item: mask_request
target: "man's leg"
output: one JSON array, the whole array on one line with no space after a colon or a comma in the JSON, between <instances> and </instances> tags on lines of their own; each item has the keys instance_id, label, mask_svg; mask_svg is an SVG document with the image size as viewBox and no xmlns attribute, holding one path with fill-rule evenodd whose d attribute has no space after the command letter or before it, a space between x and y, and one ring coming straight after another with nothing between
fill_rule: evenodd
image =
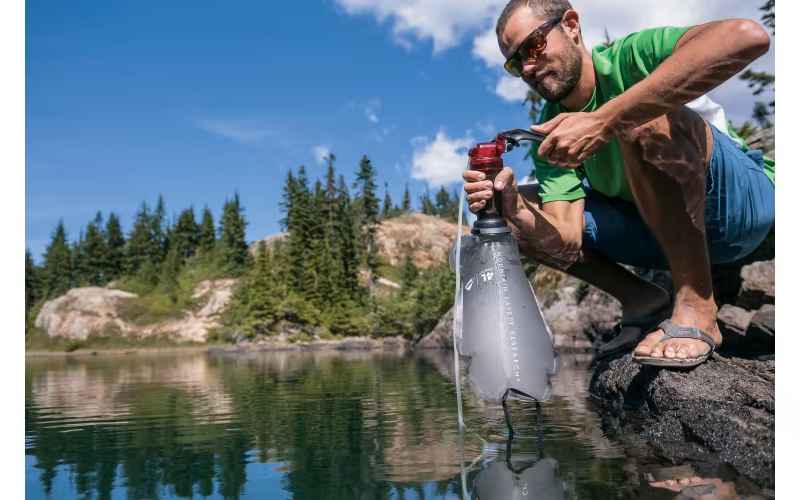
<instances>
[{"instance_id":1,"label":"man's leg","mask_svg":"<svg viewBox=\"0 0 800 500\"><path fill-rule=\"evenodd\" d=\"M716 323L717 310L713 295L709 256L706 243L704 218L706 175L712 145L711 132L705 122L694 112L684 108L675 112L665 115L619 137L628 181L640 214L661 246L670 268L676 293L672 321L678 325L696 327L710 335L717 343L721 343L721 336ZM673 358L697 357L708 351L710 346L701 341L693 339L673 339L659 343L664 333L660 329L647 336L634 350L638 355Z\"/></svg>"},{"instance_id":2,"label":"man's leg","mask_svg":"<svg viewBox=\"0 0 800 500\"><path fill-rule=\"evenodd\" d=\"M662 288L636 275L599 252L593 251L585 230L581 260L562 270L568 274L578 278L608 293L621 302L624 320L636 319L657 312L670 298L669 294ZM605 235L603 243L614 243L615 235L620 236L626 227L638 226L631 219L640 217L635 213L624 213L602 199L595 201L591 196L587 198L586 211L596 209L598 218L592 217L593 235L599 232ZM523 253L534 260L548 263L547 250L557 255L559 250L552 248L534 248L549 240L559 241L556 228L549 226L546 218L539 216L536 235L522 235L511 225ZM519 192L524 198L529 209L536 213L541 213L541 203L537 192L529 186L519 186ZM535 238L538 245L532 245L531 238ZM640 231L632 231L637 236ZM598 213L602 210L602 216Z\"/></svg>"},{"instance_id":3,"label":"man's leg","mask_svg":"<svg viewBox=\"0 0 800 500\"><path fill-rule=\"evenodd\" d=\"M608 293L620 301L623 311L623 321L641 317L651 314L657 311L669 301L669 294L662 288L640 277L602 255L583 247L583 261L576 263L569 267L565 272L586 282Z\"/></svg>"}]
</instances>

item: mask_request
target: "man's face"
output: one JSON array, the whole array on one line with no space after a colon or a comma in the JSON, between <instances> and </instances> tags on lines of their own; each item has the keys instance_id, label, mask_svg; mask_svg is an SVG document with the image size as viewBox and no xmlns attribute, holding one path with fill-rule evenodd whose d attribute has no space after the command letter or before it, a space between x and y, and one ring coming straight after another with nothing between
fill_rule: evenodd
<instances>
[{"instance_id":1,"label":"man's face","mask_svg":"<svg viewBox=\"0 0 800 500\"><path fill-rule=\"evenodd\" d=\"M522 79L545 99L551 102L558 102L568 96L580 80L582 67L580 49L558 25L547 34L547 46L535 61L523 59L522 72ZM509 19L499 41L501 49L506 59L512 54L512 50L516 50L529 34L548 20L537 16L526 6L515 11Z\"/></svg>"}]
</instances>

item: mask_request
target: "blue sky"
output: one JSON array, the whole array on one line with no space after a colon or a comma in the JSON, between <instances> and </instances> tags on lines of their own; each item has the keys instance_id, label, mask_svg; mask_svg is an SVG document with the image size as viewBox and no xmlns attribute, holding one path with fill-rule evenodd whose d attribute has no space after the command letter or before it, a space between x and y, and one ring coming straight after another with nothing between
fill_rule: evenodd
<instances>
[{"instance_id":1,"label":"blue sky","mask_svg":"<svg viewBox=\"0 0 800 500\"><path fill-rule=\"evenodd\" d=\"M206 203L218 216L224 200L238 190L249 221L248 238L252 240L280 231L278 201L287 171L305 165L313 179L323 174L320 152L331 151L337 156L337 170L351 179L361 156L366 153L377 167L382 196L384 181L397 202L407 181L415 198L427 188L452 187L463 164L464 147L477 140L489 139L497 130L527 126L527 112L520 102L520 84L502 76L489 28L504 2L496 0L333 0L286 3L255 1L219 2L141 2L95 1L51 2L28 0L26 4L26 244L39 259L60 217L73 239L98 210L120 214L126 232L143 199L152 206L160 192L171 215L192 204L199 212ZM572 2L582 15L587 46L599 41L604 27L615 37L650 26L692 24L724 17L758 17L759 2L645 0L634 13L623 0L591 1ZM743 84L733 81L711 94L737 123L747 118L753 101ZM507 160L521 176L528 172L521 154L513 153ZM772 52L757 62L756 68L773 69Z\"/></svg>"}]
</instances>

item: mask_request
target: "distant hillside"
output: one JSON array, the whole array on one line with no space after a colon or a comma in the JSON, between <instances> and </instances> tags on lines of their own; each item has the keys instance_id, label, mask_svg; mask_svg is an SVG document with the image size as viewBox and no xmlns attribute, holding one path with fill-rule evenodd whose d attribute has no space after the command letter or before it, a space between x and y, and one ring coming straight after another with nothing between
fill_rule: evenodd
<instances>
[{"instance_id":1,"label":"distant hillside","mask_svg":"<svg viewBox=\"0 0 800 500\"><path fill-rule=\"evenodd\" d=\"M425 269L447 261L449 252L455 240L458 225L440 217L416 213L410 213L383 220L379 223L377 234L377 242L380 256L387 265L394 267L401 265L406 254L410 253L413 261L418 268ZM261 240L269 246L286 238L286 233L279 233L257 240L250 245L250 250L254 254ZM468 226L463 226L462 234L468 234L469 230Z\"/></svg>"}]
</instances>

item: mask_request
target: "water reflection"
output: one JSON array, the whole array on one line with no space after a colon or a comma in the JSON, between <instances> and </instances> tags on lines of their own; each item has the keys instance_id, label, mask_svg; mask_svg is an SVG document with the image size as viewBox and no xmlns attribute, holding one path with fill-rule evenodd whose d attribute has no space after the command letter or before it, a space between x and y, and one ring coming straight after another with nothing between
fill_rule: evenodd
<instances>
[{"instance_id":1,"label":"water reflection","mask_svg":"<svg viewBox=\"0 0 800 500\"><path fill-rule=\"evenodd\" d=\"M535 450L520 449L520 445L530 440L515 440L512 432L506 442L502 455L497 452L498 446L489 446L487 455L494 457L484 460L481 464L478 472L474 474L465 467L461 470L463 483L467 483L467 476L473 476L470 481L471 487L466 488L470 497L478 500L520 499L533 495L540 500L562 500L566 498L567 485L558 475L558 460L544 456L544 438L541 420L541 407L537 405L536 410L535 436L533 440L535 444Z\"/></svg>"},{"instance_id":2,"label":"water reflection","mask_svg":"<svg viewBox=\"0 0 800 500\"><path fill-rule=\"evenodd\" d=\"M586 361L565 356L561 372L553 381L554 396L537 417L530 405L512 405L516 434L512 460L505 461L506 429L501 409L465 394L465 417L469 432L459 440L455 392L451 376L452 358L439 352L413 357L388 354L319 352L315 353L256 353L231 356L198 354L30 359L26 361L26 492L28 498L244 498L349 499L353 498L398 499L462 498L500 480L546 486L541 482L555 478L563 483L568 498L627 498L637 483L636 463L603 436L598 417L588 406Z\"/></svg>"}]
</instances>

